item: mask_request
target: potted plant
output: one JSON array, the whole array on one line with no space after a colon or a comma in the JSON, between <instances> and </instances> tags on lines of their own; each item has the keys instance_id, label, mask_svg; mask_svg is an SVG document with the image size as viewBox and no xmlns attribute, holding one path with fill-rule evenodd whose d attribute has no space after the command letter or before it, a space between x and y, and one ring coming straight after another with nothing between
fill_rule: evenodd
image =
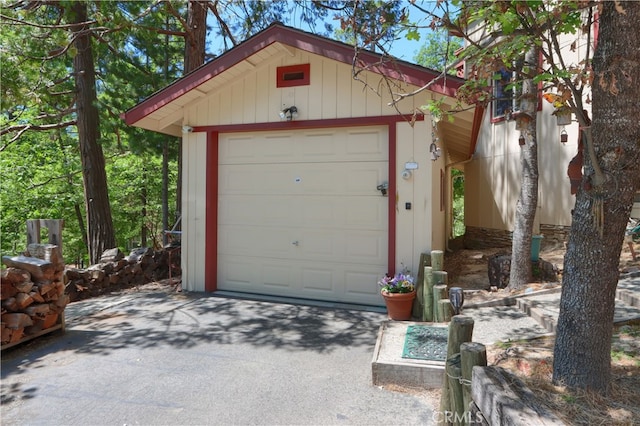
<instances>
[{"instance_id":1,"label":"potted plant","mask_svg":"<svg viewBox=\"0 0 640 426\"><path fill-rule=\"evenodd\" d=\"M396 320L411 320L413 301L416 295L414 279L406 270L393 276L386 274L378 283L381 288L381 294L385 301L389 319Z\"/></svg>"}]
</instances>

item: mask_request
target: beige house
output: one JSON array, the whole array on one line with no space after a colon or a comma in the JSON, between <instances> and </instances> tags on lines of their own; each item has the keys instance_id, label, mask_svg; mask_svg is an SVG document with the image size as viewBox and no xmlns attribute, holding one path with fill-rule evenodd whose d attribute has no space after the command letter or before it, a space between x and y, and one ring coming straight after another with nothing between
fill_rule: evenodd
<instances>
[{"instance_id":1,"label":"beige house","mask_svg":"<svg viewBox=\"0 0 640 426\"><path fill-rule=\"evenodd\" d=\"M507 84L512 76L507 73L495 83L493 96L503 100L494 100L482 113L481 123L473 151L473 159L464 165L465 181L465 244L472 247L509 246L514 223L516 205L520 194L522 170L520 155L521 147L519 142L520 132L517 128L518 93L500 93L502 83ZM578 154L579 126L575 119L568 125L558 125L553 105L542 98L542 90L539 94L537 121L537 146L539 175L538 188L538 204L533 233L544 235L544 242L561 244L566 241L571 223L571 211L575 203L568 171L570 161ZM576 66L586 58L588 40L584 34L573 46L576 37L566 34L562 42L564 63ZM476 39L486 43L491 39L483 26L478 26L472 33ZM590 115L590 107L585 94L585 104ZM565 134L566 142L561 142L561 134Z\"/></svg>"},{"instance_id":2,"label":"beige house","mask_svg":"<svg viewBox=\"0 0 640 426\"><path fill-rule=\"evenodd\" d=\"M274 25L160 91L122 115L127 124L183 138L182 279L185 290L210 292L220 290L374 305L383 304L376 281L385 274L406 267L415 273L421 252L445 248L447 234L447 218L450 214L448 165L469 159L474 111L459 114L454 123L444 123L433 128L430 116L414 115L428 99L452 99L463 80L449 76L444 79L431 70L405 62L383 62L377 54L360 51L355 69L362 71L354 78L354 47L278 24ZM385 79L391 79L395 91L409 93L431 82L429 89L398 103L398 110L391 105ZM433 162L431 149L438 147L442 156Z\"/></svg>"}]
</instances>

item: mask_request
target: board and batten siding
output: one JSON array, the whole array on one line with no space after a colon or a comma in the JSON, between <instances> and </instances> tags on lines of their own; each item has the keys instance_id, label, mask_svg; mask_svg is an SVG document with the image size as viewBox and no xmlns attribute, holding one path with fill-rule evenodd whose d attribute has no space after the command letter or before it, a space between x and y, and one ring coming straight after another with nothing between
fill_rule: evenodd
<instances>
[{"instance_id":1,"label":"board and batten siding","mask_svg":"<svg viewBox=\"0 0 640 426\"><path fill-rule=\"evenodd\" d=\"M241 75L208 96L203 96L185 108L183 124L193 126L235 125L280 122L278 111L295 104L299 112L297 120L327 120L345 118L397 115L398 111L389 105L388 95L380 96L361 82L353 79L351 66L309 53L288 48L285 52ZM440 170L445 168L446 155L433 164L430 159L431 125L429 119L416 122L413 127L404 122L394 124L397 136L396 156L397 184L396 215L396 270L406 267L416 276L420 253L436 249L444 249L444 211L440 210L439 189ZM184 171L183 184L183 253L183 286L189 291L205 291L205 240L207 149L206 133L184 133L183 138ZM310 63L310 86L276 88L276 67ZM425 95L404 100L400 107L400 111L408 113L425 101ZM377 89L382 78L377 74L362 72L358 77ZM419 169L413 171L410 179L404 181L400 176L407 162L419 162ZM443 223L442 230L432 231L433 222ZM405 208L407 202L411 202L411 210ZM416 87L407 86L405 90L410 91ZM432 176L438 176L436 183ZM439 191L431 193L435 187Z\"/></svg>"}]
</instances>

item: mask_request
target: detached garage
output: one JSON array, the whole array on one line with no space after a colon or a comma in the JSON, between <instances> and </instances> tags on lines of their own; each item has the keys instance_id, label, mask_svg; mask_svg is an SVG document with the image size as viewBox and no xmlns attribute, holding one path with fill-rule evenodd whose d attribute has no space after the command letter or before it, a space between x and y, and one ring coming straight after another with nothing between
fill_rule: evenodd
<instances>
[{"instance_id":1,"label":"detached garage","mask_svg":"<svg viewBox=\"0 0 640 426\"><path fill-rule=\"evenodd\" d=\"M284 26L276 24L160 91L124 114L127 124L183 138L182 287L190 291L229 291L371 305L382 305L376 282L383 274L405 267L415 272L421 252L445 248L448 207L448 164L468 159L473 112L462 113L454 122L432 129L431 119L415 113L427 99L453 96L461 81L451 76L430 86L431 91L402 101L395 110L387 93L375 94L384 76L395 79L398 91L411 92L438 77L436 72L400 61L384 64L376 54L361 52L358 67L367 69L355 80L352 73L353 47ZM430 160L430 145L435 141L445 154L436 161Z\"/></svg>"}]
</instances>

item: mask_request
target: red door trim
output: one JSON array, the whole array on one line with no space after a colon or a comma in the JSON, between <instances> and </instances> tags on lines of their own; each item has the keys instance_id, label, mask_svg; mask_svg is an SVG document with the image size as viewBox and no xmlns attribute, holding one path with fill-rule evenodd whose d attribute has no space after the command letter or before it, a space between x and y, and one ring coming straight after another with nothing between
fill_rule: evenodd
<instances>
[{"instance_id":1,"label":"red door trim","mask_svg":"<svg viewBox=\"0 0 640 426\"><path fill-rule=\"evenodd\" d=\"M219 142L219 132L215 131L208 131L207 136L206 186L206 194L205 255L205 292L213 292L217 290L217 276L218 264L217 260L218 236L218 188Z\"/></svg>"}]
</instances>

